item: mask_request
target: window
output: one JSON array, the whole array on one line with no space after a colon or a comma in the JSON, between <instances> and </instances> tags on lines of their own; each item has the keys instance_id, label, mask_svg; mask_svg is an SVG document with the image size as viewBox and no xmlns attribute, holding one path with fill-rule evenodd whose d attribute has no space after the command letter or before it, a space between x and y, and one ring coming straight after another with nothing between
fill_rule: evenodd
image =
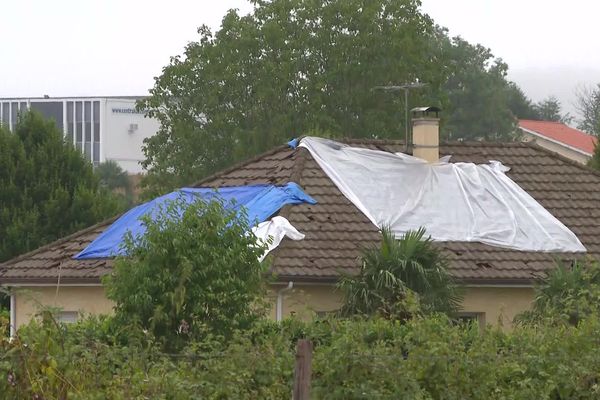
<instances>
[{"instance_id":1,"label":"window","mask_svg":"<svg viewBox=\"0 0 600 400\"><path fill-rule=\"evenodd\" d=\"M91 161L92 159L92 131L91 102L86 100L84 103L84 132L85 134L84 153L87 159Z\"/></svg>"},{"instance_id":2,"label":"window","mask_svg":"<svg viewBox=\"0 0 600 400\"><path fill-rule=\"evenodd\" d=\"M78 312L74 311L60 311L58 315L58 322L65 323L73 323L77 322L79 314Z\"/></svg>"},{"instance_id":3,"label":"window","mask_svg":"<svg viewBox=\"0 0 600 400\"><path fill-rule=\"evenodd\" d=\"M8 126L9 122L10 108L10 103L6 102L5 102L3 103L2 104L2 113L1 117L2 121L3 124Z\"/></svg>"},{"instance_id":4,"label":"window","mask_svg":"<svg viewBox=\"0 0 600 400\"><path fill-rule=\"evenodd\" d=\"M84 103L84 111L85 133L85 142L91 142L92 138L91 127L91 102L87 101L85 102Z\"/></svg>"},{"instance_id":5,"label":"window","mask_svg":"<svg viewBox=\"0 0 600 400\"><path fill-rule=\"evenodd\" d=\"M64 131L63 110L63 101L52 101L48 102L36 101L31 101L31 108L37 111L41 114L46 118L55 120L56 126L62 131L60 132Z\"/></svg>"},{"instance_id":6,"label":"window","mask_svg":"<svg viewBox=\"0 0 600 400\"><path fill-rule=\"evenodd\" d=\"M80 150L82 149L83 135L83 106L82 102L75 102L75 127L76 143L76 147Z\"/></svg>"},{"instance_id":7,"label":"window","mask_svg":"<svg viewBox=\"0 0 600 400\"><path fill-rule=\"evenodd\" d=\"M94 101L93 104L93 136L93 161L94 165L98 165L100 161L100 101Z\"/></svg>"},{"instance_id":8,"label":"window","mask_svg":"<svg viewBox=\"0 0 600 400\"><path fill-rule=\"evenodd\" d=\"M70 144L74 142L74 106L73 102L68 101L70 102L67 102L67 140Z\"/></svg>"},{"instance_id":9,"label":"window","mask_svg":"<svg viewBox=\"0 0 600 400\"><path fill-rule=\"evenodd\" d=\"M17 102L13 102L11 106L11 124L10 129L13 130L14 130L17 123L18 117L18 104Z\"/></svg>"},{"instance_id":10,"label":"window","mask_svg":"<svg viewBox=\"0 0 600 400\"><path fill-rule=\"evenodd\" d=\"M94 142L100 142L100 104L97 100L93 104L93 120Z\"/></svg>"},{"instance_id":11,"label":"window","mask_svg":"<svg viewBox=\"0 0 600 400\"><path fill-rule=\"evenodd\" d=\"M466 325L474 323L478 325L480 329L485 329L485 313L481 312L459 312L454 319L454 322L458 325Z\"/></svg>"}]
</instances>

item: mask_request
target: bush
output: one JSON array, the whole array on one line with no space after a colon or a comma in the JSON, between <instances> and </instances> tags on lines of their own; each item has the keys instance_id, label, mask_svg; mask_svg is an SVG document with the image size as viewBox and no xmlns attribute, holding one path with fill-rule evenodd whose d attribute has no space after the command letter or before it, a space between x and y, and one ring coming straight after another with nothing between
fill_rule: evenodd
<instances>
[{"instance_id":1,"label":"bush","mask_svg":"<svg viewBox=\"0 0 600 400\"><path fill-rule=\"evenodd\" d=\"M550 272L541 285L536 288L536 294L533 309L522 313L516 318L516 322L524 324L536 324L541 322L552 323L565 323L576 325L582 320L593 314L600 315L600 264L591 258L583 261L578 261L569 266L559 264L556 269Z\"/></svg>"},{"instance_id":2,"label":"bush","mask_svg":"<svg viewBox=\"0 0 600 400\"><path fill-rule=\"evenodd\" d=\"M108 297L115 301L115 321L121 326L138 326L152 333L169 351L179 349L190 340L199 340L207 333L228 337L236 330L249 328L263 313L262 301L265 297L264 266L257 260L265 248L257 244L255 235L249 234L250 229L245 217L233 209L228 209L218 201L206 202L199 200L195 204L187 206L180 200L176 200L154 215L143 217L147 232L137 239L129 235L125 244L128 255L117 259L112 273L105 280Z\"/></svg>"},{"instance_id":3,"label":"bush","mask_svg":"<svg viewBox=\"0 0 600 400\"><path fill-rule=\"evenodd\" d=\"M387 319L329 319L308 323L292 320L279 324L268 322L256 324L251 331L234 331L227 343L214 336L208 335L190 344L178 354L163 353L153 341L131 341L126 347L115 340L107 319L92 319L70 326L57 324L48 313L41 320L21 329L15 341L0 341L0 392L10 399L127 399L132 398L195 399L288 399L292 390L295 346L298 337L310 338L314 344L311 399L597 399L600 395L600 321L594 314L578 325L520 326L510 333L489 329L482 333L475 325L467 326L455 325L444 315L416 317L405 323Z\"/></svg>"}]
</instances>

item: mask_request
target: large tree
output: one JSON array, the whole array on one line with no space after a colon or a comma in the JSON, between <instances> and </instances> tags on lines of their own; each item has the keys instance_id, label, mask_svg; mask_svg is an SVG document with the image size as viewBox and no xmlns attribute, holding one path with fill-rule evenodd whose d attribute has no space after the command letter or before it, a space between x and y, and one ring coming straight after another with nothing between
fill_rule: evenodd
<instances>
[{"instance_id":1,"label":"large tree","mask_svg":"<svg viewBox=\"0 0 600 400\"><path fill-rule=\"evenodd\" d=\"M576 107L581 117L578 124L578 128L588 133L596 135L600 137L600 83L595 87L583 87L576 91Z\"/></svg>"},{"instance_id":2,"label":"large tree","mask_svg":"<svg viewBox=\"0 0 600 400\"><path fill-rule=\"evenodd\" d=\"M519 119L539 120L540 118L539 114L533 102L515 82L509 82L507 88L508 106L514 116Z\"/></svg>"},{"instance_id":3,"label":"large tree","mask_svg":"<svg viewBox=\"0 0 600 400\"><path fill-rule=\"evenodd\" d=\"M113 160L109 160L99 164L94 170L100 181L100 185L115 194L122 197L125 202L128 206L133 204L134 198L133 183L126 171L123 170L118 163Z\"/></svg>"},{"instance_id":4,"label":"large tree","mask_svg":"<svg viewBox=\"0 0 600 400\"><path fill-rule=\"evenodd\" d=\"M100 187L98 178L94 174L92 165L70 144L65 142L62 135L53 122L45 120L38 114L31 112L20 116L14 132L10 132L6 127L0 127L0 261L3 261L95 223L120 211L122 204L108 192Z\"/></svg>"},{"instance_id":5,"label":"large tree","mask_svg":"<svg viewBox=\"0 0 600 400\"><path fill-rule=\"evenodd\" d=\"M472 45L459 37L449 40L444 36L440 36L446 50L445 57L438 61L449 73L444 89L449 97L447 115L447 121L442 130L442 134L450 139L505 140L510 138L515 129L515 121L514 116L509 107L509 84L505 79L508 67L501 59L495 59L489 49L479 45Z\"/></svg>"},{"instance_id":6,"label":"large tree","mask_svg":"<svg viewBox=\"0 0 600 400\"><path fill-rule=\"evenodd\" d=\"M420 8L419 0L272 0L253 0L254 10L250 15L240 17L234 9L224 17L221 28L214 34L205 25L199 29L200 39L187 45L183 56L173 57L156 81L150 97L139 105L162 123L159 133L145 142L147 176L143 183L153 194L186 184L240 159L285 142L288 138L317 130L333 136L404 138L405 119L403 95L397 93L372 90L376 86L413 82L418 79L429 86L411 92L409 107L420 105L436 105L448 110L444 120L455 138L507 138L513 130L513 118L505 100L505 64L494 58L488 49L471 45L460 38L450 39Z\"/></svg>"},{"instance_id":7,"label":"large tree","mask_svg":"<svg viewBox=\"0 0 600 400\"><path fill-rule=\"evenodd\" d=\"M588 162L588 166L595 169L600 171L600 142L599 140L594 147L594 151L592 155L592 156Z\"/></svg>"},{"instance_id":8,"label":"large tree","mask_svg":"<svg viewBox=\"0 0 600 400\"><path fill-rule=\"evenodd\" d=\"M563 123L568 124L572 122L573 118L569 113L563 113L562 109L562 105L560 101L554 96L550 96L536 103L534 107L538 115L539 120L559 122Z\"/></svg>"}]
</instances>

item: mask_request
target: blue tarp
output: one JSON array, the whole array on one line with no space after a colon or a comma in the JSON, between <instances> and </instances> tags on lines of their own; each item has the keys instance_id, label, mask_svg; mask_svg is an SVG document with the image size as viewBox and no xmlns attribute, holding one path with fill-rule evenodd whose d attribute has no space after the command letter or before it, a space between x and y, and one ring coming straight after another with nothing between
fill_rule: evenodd
<instances>
[{"instance_id":1,"label":"blue tarp","mask_svg":"<svg viewBox=\"0 0 600 400\"><path fill-rule=\"evenodd\" d=\"M295 138L286 143L288 146L293 149L296 149L299 144L299 139Z\"/></svg>"},{"instance_id":2,"label":"blue tarp","mask_svg":"<svg viewBox=\"0 0 600 400\"><path fill-rule=\"evenodd\" d=\"M199 199L206 201L217 199L221 200L226 208L237 210L244 206L249 222L254 223L263 222L277 212L285 205L306 203L315 204L315 200L304 192L296 183L289 183L283 186L260 185L229 187L220 188L216 191L212 188L184 188L162 196L133 208L118 219L82 251L73 258L78 259L103 258L125 254L122 245L124 237L129 230L135 238L143 235L146 229L139 218L146 215L155 215L167 202L179 199L183 200L186 204L190 204Z\"/></svg>"}]
</instances>

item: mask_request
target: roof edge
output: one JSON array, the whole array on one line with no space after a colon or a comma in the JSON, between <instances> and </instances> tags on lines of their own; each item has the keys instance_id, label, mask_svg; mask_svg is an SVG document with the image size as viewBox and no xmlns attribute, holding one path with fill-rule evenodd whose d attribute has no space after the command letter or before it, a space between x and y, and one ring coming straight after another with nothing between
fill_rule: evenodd
<instances>
[{"instance_id":1,"label":"roof edge","mask_svg":"<svg viewBox=\"0 0 600 400\"><path fill-rule=\"evenodd\" d=\"M29 285L36 286L76 286L80 285L84 286L95 285L102 285L101 278L97 277L89 278L73 278L55 277L53 278L24 278L4 279L0 278L0 286L13 286L11 285L25 286Z\"/></svg>"},{"instance_id":2,"label":"roof edge","mask_svg":"<svg viewBox=\"0 0 600 400\"><path fill-rule=\"evenodd\" d=\"M121 213L121 214L99 222L86 228L80 230L75 232L30 251L14 257L0 264L0 268L7 267L14 263L22 260L38 253L46 250L53 246L59 245L72 239L96 229L105 224L112 223L122 215L125 213ZM0 280L1 283L1 277Z\"/></svg>"},{"instance_id":3,"label":"roof edge","mask_svg":"<svg viewBox=\"0 0 600 400\"><path fill-rule=\"evenodd\" d=\"M541 278L537 279L532 278L516 279L492 278L471 278L467 279L455 279L459 284L467 286L475 285L484 287L487 286L506 286L529 287L533 287L542 280ZM290 275L277 275L275 281L277 283L285 283L290 281L302 283L329 283L334 284L338 282L342 275L336 276L312 276Z\"/></svg>"},{"instance_id":4,"label":"roof edge","mask_svg":"<svg viewBox=\"0 0 600 400\"><path fill-rule=\"evenodd\" d=\"M580 149L555 139L547 136L537 131L526 128L519 126L519 130L520 129L530 134L542 139L561 146L585 156L591 157L593 154Z\"/></svg>"}]
</instances>

